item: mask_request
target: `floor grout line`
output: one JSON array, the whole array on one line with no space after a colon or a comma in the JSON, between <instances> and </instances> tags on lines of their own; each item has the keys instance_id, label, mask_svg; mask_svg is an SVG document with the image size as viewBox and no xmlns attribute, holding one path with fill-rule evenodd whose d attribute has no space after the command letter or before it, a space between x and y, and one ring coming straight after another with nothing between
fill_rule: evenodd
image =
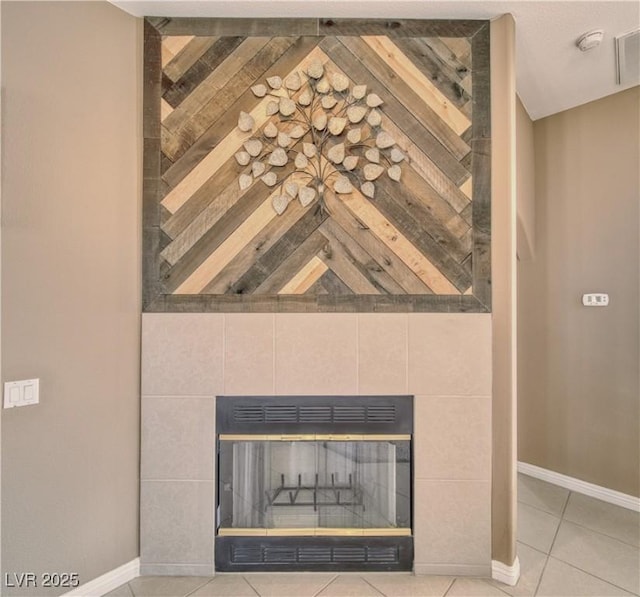
<instances>
[{"instance_id":1,"label":"floor grout line","mask_svg":"<svg viewBox=\"0 0 640 597\"><path fill-rule=\"evenodd\" d=\"M596 534L610 539L632 548L640 551L640 546L635 545L627 542L619 538L609 534L594 529L568 519L563 518L560 522L566 522L572 525L576 526L580 528Z\"/></svg>"},{"instance_id":2,"label":"floor grout line","mask_svg":"<svg viewBox=\"0 0 640 597\"><path fill-rule=\"evenodd\" d=\"M629 593L634 594L632 591L603 578L593 573L583 569L579 567L572 563L566 561L558 557L549 555L549 559L553 559L566 565L582 572L607 584Z\"/></svg>"},{"instance_id":3,"label":"floor grout line","mask_svg":"<svg viewBox=\"0 0 640 597\"><path fill-rule=\"evenodd\" d=\"M370 582L366 577L362 576L360 578L366 583L372 587L375 590L383 596L381 597L386 597L388 596L384 593L377 587Z\"/></svg>"},{"instance_id":4,"label":"floor grout line","mask_svg":"<svg viewBox=\"0 0 640 597\"><path fill-rule=\"evenodd\" d=\"M567 498L560 517L558 525L549 549L548 555L551 555L554 546L562 524L571 493L571 491Z\"/></svg>"},{"instance_id":5,"label":"floor grout line","mask_svg":"<svg viewBox=\"0 0 640 597\"><path fill-rule=\"evenodd\" d=\"M454 585L457 579L457 577L454 577L449 586L444 593L442 597L446 597L449 593Z\"/></svg>"},{"instance_id":6,"label":"floor grout line","mask_svg":"<svg viewBox=\"0 0 640 597\"><path fill-rule=\"evenodd\" d=\"M321 593L328 587L336 581L340 575L338 574L337 574L330 580L317 591L319 592L314 593L313 597L317 597Z\"/></svg>"},{"instance_id":7,"label":"floor grout line","mask_svg":"<svg viewBox=\"0 0 640 597\"><path fill-rule=\"evenodd\" d=\"M556 518L561 518L561 515L555 514L557 513L552 513L548 511L533 505L523 502L518 501L517 503L518 507L523 506L534 509L538 511L553 517Z\"/></svg>"},{"instance_id":8,"label":"floor grout line","mask_svg":"<svg viewBox=\"0 0 640 597\"><path fill-rule=\"evenodd\" d=\"M541 572L535 587L533 595L534 597L538 596L537 595L545 573L550 556L547 554L545 554L545 561Z\"/></svg>"},{"instance_id":9,"label":"floor grout line","mask_svg":"<svg viewBox=\"0 0 640 597\"><path fill-rule=\"evenodd\" d=\"M242 577L242 578L254 592L257 596L258 597L260 597L260 595L257 590L253 586L243 574Z\"/></svg>"},{"instance_id":10,"label":"floor grout line","mask_svg":"<svg viewBox=\"0 0 640 597\"><path fill-rule=\"evenodd\" d=\"M209 578L203 584L196 587L192 590L185 594L184 597L188 597L211 582L215 577L211 578Z\"/></svg>"}]
</instances>

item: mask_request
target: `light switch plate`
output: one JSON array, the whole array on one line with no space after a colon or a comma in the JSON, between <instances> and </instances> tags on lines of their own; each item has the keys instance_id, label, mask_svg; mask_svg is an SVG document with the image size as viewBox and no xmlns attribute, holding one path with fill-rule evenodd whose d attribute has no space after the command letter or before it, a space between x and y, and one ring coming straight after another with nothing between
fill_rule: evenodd
<instances>
[{"instance_id":1,"label":"light switch plate","mask_svg":"<svg viewBox=\"0 0 640 597\"><path fill-rule=\"evenodd\" d=\"M592 293L588 294L584 294L582 297L582 304L585 306L590 306L603 307L609 305L609 295L605 293Z\"/></svg>"},{"instance_id":2,"label":"light switch plate","mask_svg":"<svg viewBox=\"0 0 640 597\"><path fill-rule=\"evenodd\" d=\"M36 404L39 403L39 379L34 379L24 380L9 382L5 382L4 387L4 409Z\"/></svg>"}]
</instances>

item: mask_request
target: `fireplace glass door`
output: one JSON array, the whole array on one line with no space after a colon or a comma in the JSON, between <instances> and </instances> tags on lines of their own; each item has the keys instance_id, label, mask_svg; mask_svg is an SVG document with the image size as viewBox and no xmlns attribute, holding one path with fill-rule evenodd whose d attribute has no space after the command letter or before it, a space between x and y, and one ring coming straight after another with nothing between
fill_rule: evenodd
<instances>
[{"instance_id":1,"label":"fireplace glass door","mask_svg":"<svg viewBox=\"0 0 640 597\"><path fill-rule=\"evenodd\" d=\"M411 535L411 507L410 436L397 435L353 436L256 436L220 435L219 439L218 536L270 535L275 536L298 535Z\"/></svg>"}]
</instances>

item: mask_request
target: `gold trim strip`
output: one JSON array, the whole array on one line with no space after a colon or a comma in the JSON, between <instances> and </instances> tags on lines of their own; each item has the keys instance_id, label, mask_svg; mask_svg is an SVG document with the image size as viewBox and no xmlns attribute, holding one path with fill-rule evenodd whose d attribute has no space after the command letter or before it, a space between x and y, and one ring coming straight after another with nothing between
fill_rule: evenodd
<instances>
[{"instance_id":1,"label":"gold trim strip","mask_svg":"<svg viewBox=\"0 0 640 597\"><path fill-rule=\"evenodd\" d=\"M363 529L363 536L411 536L411 529L407 528L377 528L375 529Z\"/></svg>"},{"instance_id":2,"label":"gold trim strip","mask_svg":"<svg viewBox=\"0 0 640 597\"><path fill-rule=\"evenodd\" d=\"M276 528L270 529L254 528L218 528L218 536L411 536L411 529L407 528L369 528L365 529L359 528Z\"/></svg>"},{"instance_id":3,"label":"gold trim strip","mask_svg":"<svg viewBox=\"0 0 640 597\"><path fill-rule=\"evenodd\" d=\"M218 536L267 536L267 529L255 528L218 528Z\"/></svg>"},{"instance_id":4,"label":"gold trim strip","mask_svg":"<svg viewBox=\"0 0 640 597\"><path fill-rule=\"evenodd\" d=\"M281 434L277 435L265 434L222 434L218 436L220 441L324 441L407 441L411 440L411 434Z\"/></svg>"}]
</instances>

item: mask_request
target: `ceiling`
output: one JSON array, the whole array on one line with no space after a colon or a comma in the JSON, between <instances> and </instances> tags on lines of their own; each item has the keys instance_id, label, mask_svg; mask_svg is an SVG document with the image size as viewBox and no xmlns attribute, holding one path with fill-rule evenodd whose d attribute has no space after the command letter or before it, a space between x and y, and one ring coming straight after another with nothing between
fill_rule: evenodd
<instances>
[{"instance_id":1,"label":"ceiling","mask_svg":"<svg viewBox=\"0 0 640 597\"><path fill-rule=\"evenodd\" d=\"M477 19L491 19L510 12L516 20L517 52L517 91L531 118L535 120L617 92L640 83L640 76L625 85L616 85L614 38L640 27L640 3L636 0L488 0L349 0L109 0L115 5L136 16L243 17L348 17L357 18L365 14L370 18ZM584 53L576 49L575 40L584 33L597 28L605 30L601 46Z\"/></svg>"}]
</instances>

